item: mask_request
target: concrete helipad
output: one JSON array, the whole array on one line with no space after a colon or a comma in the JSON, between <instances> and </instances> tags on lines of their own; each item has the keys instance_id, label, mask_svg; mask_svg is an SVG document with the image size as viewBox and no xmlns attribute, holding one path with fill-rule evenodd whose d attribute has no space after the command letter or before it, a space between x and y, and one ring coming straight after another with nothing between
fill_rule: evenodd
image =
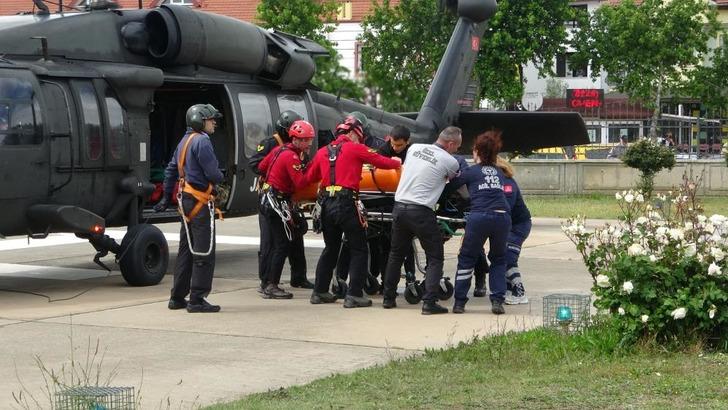
<instances>
[{"instance_id":1,"label":"concrete helipad","mask_svg":"<svg viewBox=\"0 0 728 410\"><path fill-rule=\"evenodd\" d=\"M400 297L398 309L382 310L380 296L375 296L373 308L343 309L341 302L331 305L309 305L309 291L294 290L294 299L285 301L262 300L256 292L257 221L255 217L235 219L219 223L220 242L212 300L224 308L219 314L190 314L166 309L171 276L155 287L131 288L125 284L111 258L106 259L113 272L100 271L91 261L92 247L61 235L46 243L33 241L29 246L24 238L0 239L0 341L4 354L0 358L0 409L14 406L13 394L25 389L24 396L31 392L43 408L50 408L39 363L48 369L68 371L72 358L82 365L95 356L102 380L112 375L111 386L133 386L141 397L142 408L187 408L234 399L249 393L303 383L335 373L351 371L422 352L425 348L444 348L472 338L509 330L527 329L541 324L542 295L559 292L588 293L592 282L573 246L560 231L557 220L536 219L520 260L531 304L507 307L507 315L493 316L485 299L472 298L465 315L421 316L417 305L409 305ZM322 245L319 235L306 236L310 279ZM455 239L446 243L446 274L454 272L459 241ZM170 247L176 250L177 224L160 226L172 241ZM285 268L284 280L290 276Z\"/></svg>"}]
</instances>

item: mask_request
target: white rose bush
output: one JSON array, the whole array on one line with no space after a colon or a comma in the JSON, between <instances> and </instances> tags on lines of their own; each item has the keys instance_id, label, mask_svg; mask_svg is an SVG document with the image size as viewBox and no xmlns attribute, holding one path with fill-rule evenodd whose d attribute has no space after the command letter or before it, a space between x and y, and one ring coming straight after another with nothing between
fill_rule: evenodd
<instances>
[{"instance_id":1,"label":"white rose bush","mask_svg":"<svg viewBox=\"0 0 728 410\"><path fill-rule=\"evenodd\" d=\"M699 184L683 176L683 183L679 189L666 195L655 195L652 201L645 201L640 191L624 191L615 195L624 216L618 223L606 224L592 230L586 229L584 218L579 216L569 219L562 224L562 229L581 254L594 283L592 290L596 297L595 306L600 312L606 312L614 317L626 343L647 339L663 344L675 342L701 340L713 345L728 346L728 236L728 218L721 215L704 216L696 194Z\"/></svg>"}]
</instances>

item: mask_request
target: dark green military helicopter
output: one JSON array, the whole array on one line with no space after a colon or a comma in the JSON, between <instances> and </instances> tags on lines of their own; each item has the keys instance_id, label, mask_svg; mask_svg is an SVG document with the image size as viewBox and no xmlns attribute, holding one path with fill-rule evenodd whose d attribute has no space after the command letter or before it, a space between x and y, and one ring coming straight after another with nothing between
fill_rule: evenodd
<instances>
[{"instance_id":1,"label":"dark green military helicopter","mask_svg":"<svg viewBox=\"0 0 728 410\"><path fill-rule=\"evenodd\" d=\"M488 19L496 10L496 0L449 0L444 3L460 17L421 111L408 115L389 113L318 91L310 82L315 70L314 57L325 55L327 50L312 41L260 27L243 21L170 4L154 9L122 10L110 8L68 13L24 15L0 17L0 235L26 234L40 239L52 232L69 232L89 240L97 252L95 261L111 252L115 254L123 276L130 285L157 285L167 270L169 254L164 234L152 223L172 220L174 212L153 214L150 199L163 167L185 130L185 111L195 103L212 103L224 116L212 140L231 193L221 208L226 216L242 216L257 213L255 178L246 165L258 142L272 134L274 121L283 110L295 110L312 123L322 141L349 112L360 111L368 116L371 134L382 136L394 125L401 124L413 130L414 141L431 141L443 127L453 124L463 128L466 141L492 126L504 129L504 151L588 143L584 121L575 113L461 112L457 101L463 97ZM105 234L106 227L129 227L120 244Z\"/></svg>"}]
</instances>

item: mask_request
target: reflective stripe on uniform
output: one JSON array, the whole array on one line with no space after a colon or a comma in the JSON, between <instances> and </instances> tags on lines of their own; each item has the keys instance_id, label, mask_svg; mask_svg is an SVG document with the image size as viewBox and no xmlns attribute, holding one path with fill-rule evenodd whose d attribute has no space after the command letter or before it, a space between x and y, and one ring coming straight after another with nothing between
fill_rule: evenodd
<instances>
[{"instance_id":1,"label":"reflective stripe on uniform","mask_svg":"<svg viewBox=\"0 0 728 410\"><path fill-rule=\"evenodd\" d=\"M465 280L469 280L472 278L473 274L473 269L462 269L457 271L456 276L456 281Z\"/></svg>"}]
</instances>

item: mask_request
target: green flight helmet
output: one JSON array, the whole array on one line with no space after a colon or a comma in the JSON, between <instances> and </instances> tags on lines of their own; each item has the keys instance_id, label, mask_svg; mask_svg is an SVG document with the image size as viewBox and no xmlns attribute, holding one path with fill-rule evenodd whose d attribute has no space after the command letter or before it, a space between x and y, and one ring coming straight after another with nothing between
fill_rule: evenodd
<instances>
[{"instance_id":1,"label":"green flight helmet","mask_svg":"<svg viewBox=\"0 0 728 410\"><path fill-rule=\"evenodd\" d=\"M197 104L192 106L187 110L186 117L186 125L195 131L200 132L204 132L204 121L210 119L217 119L222 118L222 114L211 104Z\"/></svg>"},{"instance_id":2,"label":"green flight helmet","mask_svg":"<svg viewBox=\"0 0 728 410\"><path fill-rule=\"evenodd\" d=\"M367 132L369 127L368 120L367 116L361 112L357 111L354 111L349 113L348 117L352 117L359 121L364 132Z\"/></svg>"},{"instance_id":3,"label":"green flight helmet","mask_svg":"<svg viewBox=\"0 0 728 410\"><path fill-rule=\"evenodd\" d=\"M276 131L280 137L284 139L285 141L289 141L288 130L294 122L298 121L303 119L298 113L292 110L286 110L281 113L276 123Z\"/></svg>"}]
</instances>

